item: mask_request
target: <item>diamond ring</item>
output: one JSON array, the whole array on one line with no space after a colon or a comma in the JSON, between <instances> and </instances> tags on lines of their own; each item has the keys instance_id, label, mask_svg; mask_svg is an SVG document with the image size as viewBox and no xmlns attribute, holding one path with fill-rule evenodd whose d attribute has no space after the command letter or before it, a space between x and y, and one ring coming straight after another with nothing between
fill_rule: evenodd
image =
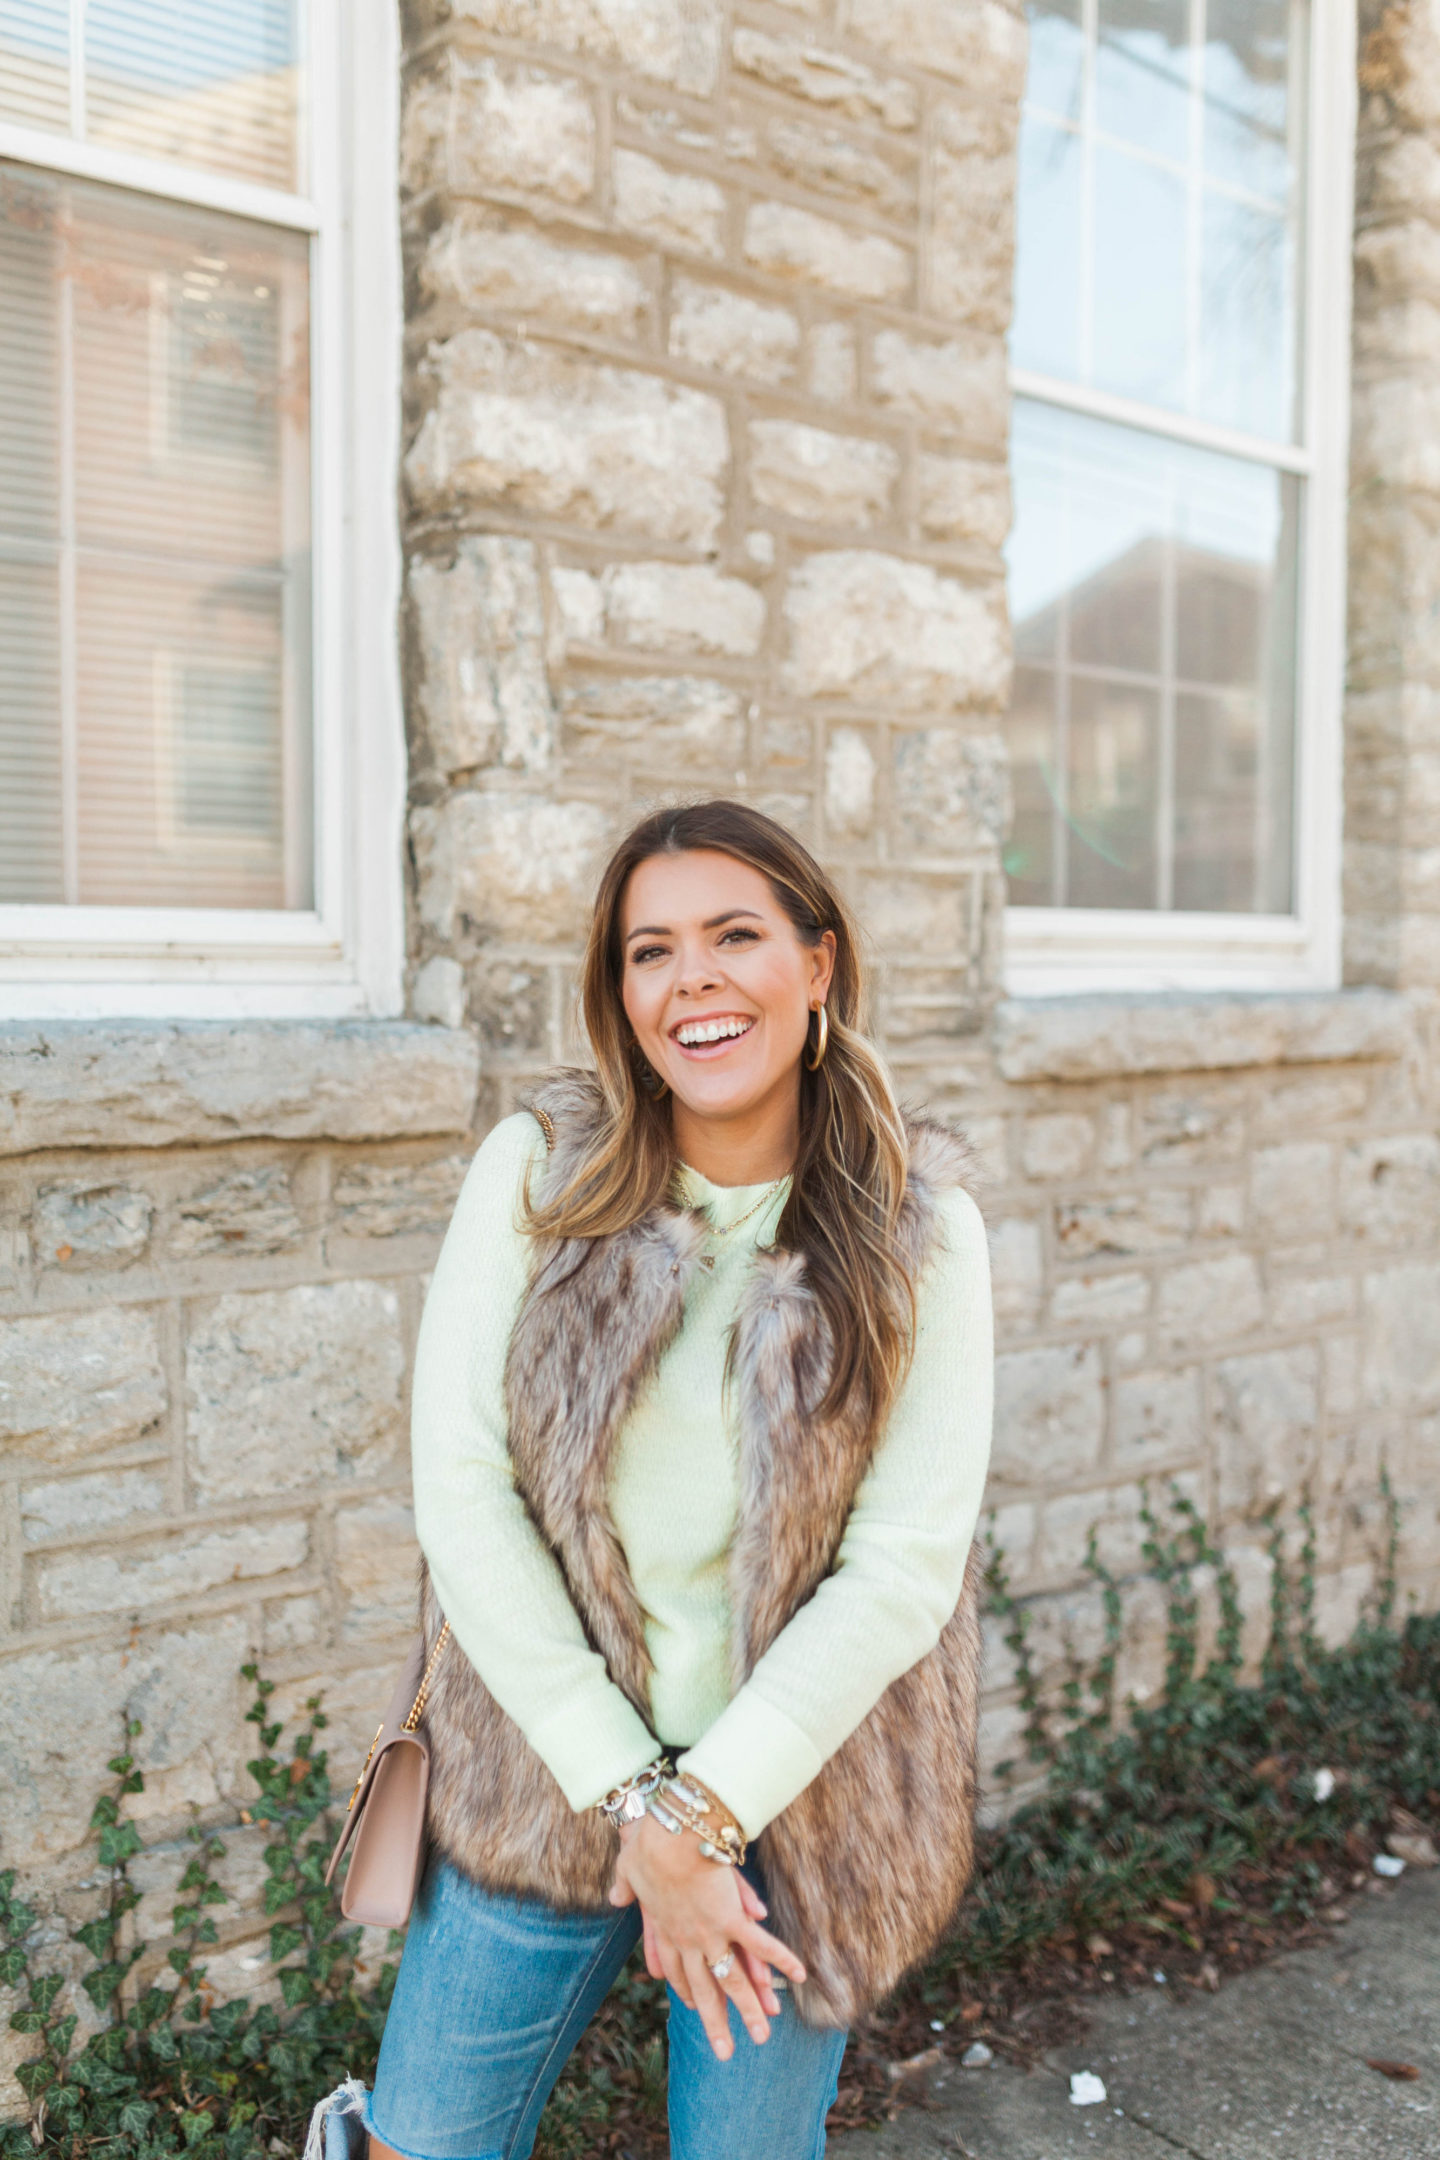
<instances>
[{"instance_id":1,"label":"diamond ring","mask_svg":"<svg viewBox=\"0 0 1440 2160\"><path fill-rule=\"evenodd\" d=\"M715 1960L707 1960L707 1965L717 1981L723 1982L728 1976L733 1967L734 1959L733 1951L727 1951L723 1956Z\"/></svg>"}]
</instances>

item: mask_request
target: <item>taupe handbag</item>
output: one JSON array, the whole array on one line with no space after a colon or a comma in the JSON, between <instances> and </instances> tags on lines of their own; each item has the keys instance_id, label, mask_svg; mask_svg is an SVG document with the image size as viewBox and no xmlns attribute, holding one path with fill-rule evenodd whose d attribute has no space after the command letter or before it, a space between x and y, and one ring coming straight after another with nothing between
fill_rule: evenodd
<instances>
[{"instance_id":1,"label":"taupe handbag","mask_svg":"<svg viewBox=\"0 0 1440 2160\"><path fill-rule=\"evenodd\" d=\"M423 1635L417 1634L348 1803L345 1820L327 1866L325 1880L328 1886L348 1848L350 1858L340 1897L342 1915L358 1923L398 1928L408 1920L423 1863L430 1752L422 1721L433 1677L451 1631L446 1621L427 1660Z\"/></svg>"}]
</instances>

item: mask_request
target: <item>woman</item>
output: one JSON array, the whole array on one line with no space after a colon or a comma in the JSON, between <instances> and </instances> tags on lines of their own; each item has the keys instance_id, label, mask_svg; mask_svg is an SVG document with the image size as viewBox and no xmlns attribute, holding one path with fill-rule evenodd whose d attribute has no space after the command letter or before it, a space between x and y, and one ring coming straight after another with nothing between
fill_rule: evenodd
<instances>
[{"instance_id":1,"label":"woman","mask_svg":"<svg viewBox=\"0 0 1440 2160\"><path fill-rule=\"evenodd\" d=\"M365 2124L376 2159L473 2160L528 2155L549 2089L637 1939L670 1989L669 2104L674 2160L810 2160L821 2151L848 2024L932 1946L951 1916L970 1869L977 1628L971 1545L986 1470L991 1402L991 1323L983 1226L961 1184L963 1149L947 1132L901 1120L880 1060L863 1035L856 937L837 891L794 837L755 810L720 800L649 816L622 842L601 879L582 983L595 1073L562 1072L488 1136L467 1176L425 1306L413 1387L415 1497L429 1641L450 1623L430 1697L432 1861L411 1924Z\"/></svg>"}]
</instances>

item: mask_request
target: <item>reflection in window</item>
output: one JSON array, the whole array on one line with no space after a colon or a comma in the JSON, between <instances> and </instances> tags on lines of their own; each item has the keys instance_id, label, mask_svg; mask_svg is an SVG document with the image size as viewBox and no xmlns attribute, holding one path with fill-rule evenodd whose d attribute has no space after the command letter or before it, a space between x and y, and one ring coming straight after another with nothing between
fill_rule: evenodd
<instances>
[{"instance_id":1,"label":"reflection in window","mask_svg":"<svg viewBox=\"0 0 1440 2160\"><path fill-rule=\"evenodd\" d=\"M1016 519L1009 557L1017 667L1010 726L1017 808L1006 858L1012 900L1022 905L1283 912L1292 906L1292 839L1296 482L1275 470L1022 399L1016 406L1013 450Z\"/></svg>"}]
</instances>

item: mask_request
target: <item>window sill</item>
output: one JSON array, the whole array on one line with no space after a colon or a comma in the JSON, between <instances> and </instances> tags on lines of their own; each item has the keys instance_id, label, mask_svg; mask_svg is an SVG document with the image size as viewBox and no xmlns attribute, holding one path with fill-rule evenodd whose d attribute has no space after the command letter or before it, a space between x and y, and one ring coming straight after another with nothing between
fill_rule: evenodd
<instances>
[{"instance_id":1,"label":"window sill","mask_svg":"<svg viewBox=\"0 0 1440 2160\"><path fill-rule=\"evenodd\" d=\"M401 1021L89 1021L0 1023L0 1157L47 1149L156 1147L255 1138L346 1140L412 1138L467 1131L472 1123L479 1075L479 1047L470 1032Z\"/></svg>"},{"instance_id":2,"label":"window sill","mask_svg":"<svg viewBox=\"0 0 1440 2160\"><path fill-rule=\"evenodd\" d=\"M997 1067L1007 1081L1072 1081L1184 1071L1211 1071L1271 1065L1395 1059L1403 1055L1412 1038L1408 1001L1395 993L1374 988L1314 993L1084 995L1006 999L996 1008L993 1025Z\"/></svg>"}]
</instances>

